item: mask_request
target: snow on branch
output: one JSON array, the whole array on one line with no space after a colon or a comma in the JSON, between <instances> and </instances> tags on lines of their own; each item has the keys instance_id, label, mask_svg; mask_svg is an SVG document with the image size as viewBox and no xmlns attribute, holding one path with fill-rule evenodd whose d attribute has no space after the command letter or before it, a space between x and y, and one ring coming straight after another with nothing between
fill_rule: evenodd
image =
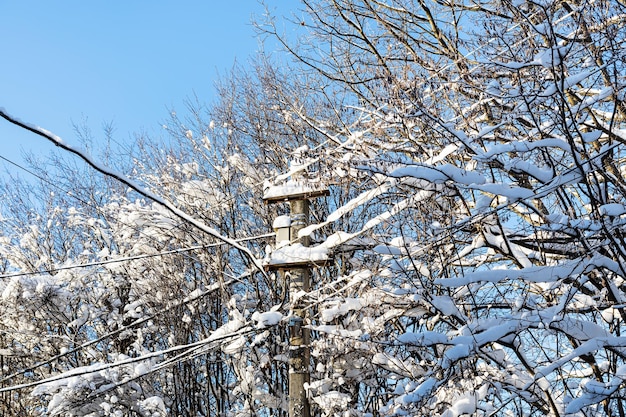
<instances>
[{"instance_id":1,"label":"snow on branch","mask_svg":"<svg viewBox=\"0 0 626 417\"><path fill-rule=\"evenodd\" d=\"M201 222L179 209L170 202L150 192L124 175L98 163L88 156L86 151L69 145L58 136L38 126L22 121L18 118L11 115L2 107L0 107L0 116L9 122L46 139L62 149L76 155L97 171L116 180L129 187L142 196L164 207L176 216L189 223L213 237L227 244L245 254L258 270L260 273L265 274L260 260L247 248L241 245L236 241L221 234L216 230Z\"/></svg>"},{"instance_id":2,"label":"snow on branch","mask_svg":"<svg viewBox=\"0 0 626 417\"><path fill-rule=\"evenodd\" d=\"M144 366L144 363L149 360L162 357L168 354L184 350L194 350L198 348L211 349L221 348L222 345L226 340L254 333L258 331L249 326L243 326L234 331L221 333L217 332L206 338L199 341L184 345L180 345L165 349L145 354L138 357L127 357L114 363L94 363L96 364L75 368L70 370L41 380L15 385L4 387L0 387L0 393L14 391L27 388L37 387L31 395L37 395L71 383L73 379L79 377L83 378L98 377L102 371L113 368L136 364L135 369L136 376L141 376L148 373L154 372L161 368L158 363L150 367ZM166 359L164 362L171 366L174 362Z\"/></svg>"},{"instance_id":3,"label":"snow on branch","mask_svg":"<svg viewBox=\"0 0 626 417\"><path fill-rule=\"evenodd\" d=\"M479 282L500 282L506 280L523 280L536 283L553 282L582 274L594 268L604 267L613 272L619 274L621 272L617 263L599 254L595 254L594 256L569 260L564 261L557 265L547 266L532 266L516 270L506 269L481 270L473 272L454 278L440 278L435 280L436 284L446 287L457 287Z\"/></svg>"}]
</instances>

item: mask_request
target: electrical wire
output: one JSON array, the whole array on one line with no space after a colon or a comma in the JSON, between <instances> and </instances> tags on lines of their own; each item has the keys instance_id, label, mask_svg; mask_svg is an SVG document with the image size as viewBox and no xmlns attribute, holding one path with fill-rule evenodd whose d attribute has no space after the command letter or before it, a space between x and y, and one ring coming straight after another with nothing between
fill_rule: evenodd
<instances>
[{"instance_id":1,"label":"electrical wire","mask_svg":"<svg viewBox=\"0 0 626 417\"><path fill-rule=\"evenodd\" d=\"M49 273L69 269L76 267L103 265L109 263L121 262L125 260L131 260L164 255L172 253L179 253L204 248L219 246L219 244L211 244L207 245L200 245L185 249L186 248L154 254L140 255L133 257L129 257L71 266L62 266L46 270L42 270L31 272L23 272L12 274L0 275L0 279L18 276L35 275L43 273ZM73 193L62 188L57 184L45 178L23 166L1 155L1 159L20 169L59 191L77 200L86 206L90 207L97 211L101 215L106 216L102 211L100 207L96 206L90 202L82 199ZM121 224L134 230L157 243L159 242L152 235L144 233L140 227L117 220ZM274 232L266 234L249 237L234 239L235 241L240 242L274 236ZM245 186L243 192L249 192L262 183ZM238 196L232 196L225 200L227 202L233 201Z\"/></svg>"},{"instance_id":2,"label":"electrical wire","mask_svg":"<svg viewBox=\"0 0 626 417\"><path fill-rule=\"evenodd\" d=\"M43 273L52 273L64 270L96 266L129 261L133 260L186 252L201 249L223 245L223 243L216 243L205 245L198 245L193 247L176 249L155 254L147 254L76 265L59 266L59 267L31 272L23 272L1 275L0 279L42 274ZM100 337L68 351L63 354L57 355L45 361L27 368L17 373L4 377L0 382L37 369L63 357L79 351L116 335L126 330L137 326L155 318L160 315L172 309L167 308L157 313L108 333ZM20 169L52 187L79 201L86 206L91 207L103 216L103 214L100 208L80 198L75 194L63 189L57 184L45 178L17 163L1 155L1 159ZM273 232L260 235L235 239L240 242L266 238L276 235ZM141 234L145 234L138 226L119 222ZM144 235L148 238L156 241L154 237L150 235ZM189 300L188 302L196 301L199 297Z\"/></svg>"},{"instance_id":3,"label":"electrical wire","mask_svg":"<svg viewBox=\"0 0 626 417\"><path fill-rule=\"evenodd\" d=\"M148 258L157 257L203 249L224 245L224 243L214 243L212 244L200 245L184 248L175 249L152 254L147 254L131 256L92 262L80 264L60 266L49 269L42 270L31 272L18 272L4 275L0 275L0 279L4 279L9 278L25 276L40 275L46 273L53 273L65 270L97 266ZM238 242L242 242L268 238L276 235L272 232L266 234L236 239L234 240Z\"/></svg>"},{"instance_id":4,"label":"electrical wire","mask_svg":"<svg viewBox=\"0 0 626 417\"><path fill-rule=\"evenodd\" d=\"M206 292L183 303L178 303L171 307L161 310L157 313L136 321L126 326L122 326L118 329L101 336L98 338L83 344L66 352L12 374L4 377L0 382L5 382L11 379L28 372L32 372L42 366L48 365L54 361L77 352L95 344L99 343L124 331L133 328L169 311L173 308L195 301L214 291L214 289ZM89 267L129 261L133 260L186 252L201 249L223 245L223 243L216 243L205 245L199 245L187 248L183 248L162 252L155 254L147 254L76 265L59 266L55 268L33 272L24 272L2 275L0 279L33 275L38 275L44 273L52 273L64 270ZM100 208L92 205L92 204L79 198L75 195L63 189L56 184L18 164L0 155L0 158L32 175L47 184L59 190L76 199L84 204L93 208L100 212ZM271 237L276 234L272 232L266 234L236 239L241 242ZM144 233L137 226L125 224L140 233ZM147 234L147 238L154 238Z\"/></svg>"},{"instance_id":5,"label":"electrical wire","mask_svg":"<svg viewBox=\"0 0 626 417\"><path fill-rule=\"evenodd\" d=\"M4 383L13 378L21 375L25 373L32 372L39 367L49 365L54 361L78 352L88 347L99 343L125 331L136 327L154 319L161 315L181 306L197 301L227 285L239 281L235 278L228 281L216 283L201 293L193 297L188 297L181 302L177 302L165 308L161 309L157 312L137 320L125 326L121 326L117 329L109 332L95 339L86 342L63 353L54 356L46 360L6 376L0 379L0 383Z\"/></svg>"},{"instance_id":6,"label":"electrical wire","mask_svg":"<svg viewBox=\"0 0 626 417\"><path fill-rule=\"evenodd\" d=\"M80 202L84 205L92 208L98 211L100 215L104 215L97 206L94 205L87 201L82 199L73 193L62 188L57 184L27 168L1 155L0 154L0 159L1 159L8 163L29 174L46 184L59 191L75 199ZM126 226L132 227L130 224Z\"/></svg>"},{"instance_id":7,"label":"electrical wire","mask_svg":"<svg viewBox=\"0 0 626 417\"><path fill-rule=\"evenodd\" d=\"M83 199L70 191L64 189L56 183L9 159L1 155L0 158L5 161L31 175L46 184L81 203L85 206L95 210L101 216L106 219L108 216L100 207L95 205L90 202ZM155 243L159 243L155 238L155 237L149 234L145 234L137 225L124 222L116 218L118 223L131 229L150 240L154 241Z\"/></svg>"},{"instance_id":8,"label":"electrical wire","mask_svg":"<svg viewBox=\"0 0 626 417\"><path fill-rule=\"evenodd\" d=\"M87 370L78 368L37 381L14 385L7 387L0 387L0 393L13 391L30 388L73 377L82 376L99 372L105 370L135 363L145 361L149 359L165 355L169 353L187 349L196 349L199 347L206 347L207 344L213 344L212 349L216 349L221 347L220 343L226 340L234 337L247 335L261 330L249 326L253 323L247 323L242 329L219 337L209 337L199 341L184 345L180 345L154 352L145 353L140 356L98 366L90 365ZM126 383L130 381L123 381ZM138 376L140 377L146 374Z\"/></svg>"},{"instance_id":9,"label":"electrical wire","mask_svg":"<svg viewBox=\"0 0 626 417\"><path fill-rule=\"evenodd\" d=\"M61 192L79 201L84 205L92 208L101 215L106 218L106 214L102 212L100 207L94 205L80 198L73 193L62 188L57 184L45 178L17 163L1 155L0 156L1 159L20 169ZM240 192L223 200L222 203L233 202L241 193L252 192L258 187L264 184L265 180L260 182L245 185ZM64 269L69 269L72 267L63 267L50 270L41 270L37 272L29 273L12 274L0 276L0 279L13 276L32 275ZM120 221L116 217L116 221L134 230L157 243L158 243L154 236L144 233L139 227ZM253 238L242 238L241 240L237 239L232 240L236 242L255 239ZM269 177L273 179L280 176L282 174L279 173ZM273 236L273 232L267 235L259 235L259 237L264 237ZM117 262L116 261L104 261L107 263ZM180 228L179 223L174 227ZM218 246L219 245L210 245L206 247ZM97 263L92 264L96 265Z\"/></svg>"}]
</instances>

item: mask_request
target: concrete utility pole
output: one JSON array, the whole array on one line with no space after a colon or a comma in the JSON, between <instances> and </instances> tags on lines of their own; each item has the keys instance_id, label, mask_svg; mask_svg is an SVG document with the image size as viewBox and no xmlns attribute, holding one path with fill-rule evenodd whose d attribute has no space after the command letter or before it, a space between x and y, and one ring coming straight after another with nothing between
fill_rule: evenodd
<instances>
[{"instance_id":1,"label":"concrete utility pole","mask_svg":"<svg viewBox=\"0 0 626 417\"><path fill-rule=\"evenodd\" d=\"M309 404L304 386L310 382L310 330L303 326L307 313L300 298L296 301L295 296L303 291L308 293L310 286L309 268L305 267L298 267L287 270L286 274L289 274L289 294L292 312L289 324L289 417L310 417ZM309 209L309 203L307 199L291 200L291 225L290 234L294 243L300 243L304 246L309 246L309 237L297 239L298 232L308 225Z\"/></svg>"},{"instance_id":2,"label":"concrete utility pole","mask_svg":"<svg viewBox=\"0 0 626 417\"><path fill-rule=\"evenodd\" d=\"M310 268L322 265L327 261L318 261L314 262L308 259L295 258L291 259L281 259L275 262L270 261L266 269L280 271L289 282L289 297L291 314L289 324L289 417L310 417L311 413L305 385L310 382L310 330L306 327L307 321L307 311L305 303L301 296L302 292L308 292L310 288ZM281 246L286 239L289 243L289 247L296 244L308 247L310 243L309 237L298 238L298 232L308 225L309 213L309 199L330 194L327 189L313 189L305 186L301 188L295 187L287 194L269 192L264 197L265 203L278 203L289 202L290 206L289 223L284 223L281 218L276 227L277 237L277 246Z\"/></svg>"}]
</instances>

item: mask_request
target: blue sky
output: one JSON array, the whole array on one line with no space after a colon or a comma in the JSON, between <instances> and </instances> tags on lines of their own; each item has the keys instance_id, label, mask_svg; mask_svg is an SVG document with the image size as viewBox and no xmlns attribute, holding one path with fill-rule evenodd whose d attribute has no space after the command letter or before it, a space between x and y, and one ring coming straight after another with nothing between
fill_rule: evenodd
<instances>
[{"instance_id":1,"label":"blue sky","mask_svg":"<svg viewBox=\"0 0 626 417\"><path fill-rule=\"evenodd\" d=\"M18 1L0 0L0 37L3 41L0 64L0 106L13 115L51 131L72 144L78 144L71 125L86 122L96 137L102 137L102 124L112 122L115 127L115 137L120 141L128 140L137 131L155 132L171 108L183 108L185 99L195 94L201 101L210 102L214 97L214 84L219 74L225 74L236 61L245 65L259 48L251 22L252 15L263 13L263 7L255 0L226 1L188 0L174 2L161 0L109 1L60 0ZM22 165L24 152L44 154L52 148L45 140L0 120L0 155ZM268 0L269 7L281 15L288 15L298 4L292 0ZM17 169L0 159L0 171Z\"/></svg>"}]
</instances>

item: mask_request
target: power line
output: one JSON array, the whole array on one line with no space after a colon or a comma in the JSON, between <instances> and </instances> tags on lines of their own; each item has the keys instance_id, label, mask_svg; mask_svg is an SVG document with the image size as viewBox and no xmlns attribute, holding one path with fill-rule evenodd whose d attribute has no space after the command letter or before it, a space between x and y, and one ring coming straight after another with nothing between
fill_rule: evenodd
<instances>
[{"instance_id":1,"label":"power line","mask_svg":"<svg viewBox=\"0 0 626 417\"><path fill-rule=\"evenodd\" d=\"M85 205L95 209L99 211L99 207L95 206L89 202L82 199L73 193L62 188L57 184L27 168L1 155L0 154L0 159L20 169L52 187L77 200Z\"/></svg>"},{"instance_id":2,"label":"power line","mask_svg":"<svg viewBox=\"0 0 626 417\"><path fill-rule=\"evenodd\" d=\"M179 345L166 349L141 355L135 358L130 358L120 361L99 366L89 366L88 370L81 369L68 371L42 380L5 387L0 387L0 393L35 387L40 385L73 377L91 374L104 370L139 362L164 355L168 353L188 349L195 349L210 344L214 344L213 349L220 348L223 341L230 338L250 334L264 329L258 329L250 327L250 322L244 324L240 330L218 337L209 337L200 341L185 345ZM15 374L1 380L6 381L7 379L16 375ZM151 372L161 369L157 367ZM125 383L130 381L123 381Z\"/></svg>"},{"instance_id":3,"label":"power line","mask_svg":"<svg viewBox=\"0 0 626 417\"><path fill-rule=\"evenodd\" d=\"M53 273L58 271L96 266L166 255L172 254L189 252L190 251L223 245L225 243L216 243L205 245L199 245L191 247L171 250L154 254L148 254L133 256L75 265L60 266L46 270L42 270L33 272L24 272L8 274L0 276L0 279L32 275L36 275L44 273ZM137 321L127 326L123 326L116 330L91 341L87 342L76 348L70 350L63 354L57 355L45 361L3 378L3 382L9 379L34 370L61 358L84 349L116 335L128 329L133 328L166 312L174 308L195 301L215 290L208 290L199 296L160 311L143 319ZM75 194L63 189L57 184L29 169L5 157L0 155L1 159L26 172L48 185L83 203L86 206L94 208L97 212L103 215L101 208L90 203L80 198ZM274 235L274 232L265 234L235 239L235 241L240 242L266 238ZM145 233L135 225L128 224L120 222L141 234ZM150 239L155 240L152 235L145 235Z\"/></svg>"},{"instance_id":4,"label":"power line","mask_svg":"<svg viewBox=\"0 0 626 417\"><path fill-rule=\"evenodd\" d=\"M138 255L136 256L89 263L77 265L61 266L45 270L30 272L24 272L0 275L0 279L7 278L57 272L58 271L82 267L97 266L112 263L165 255L175 253L181 253L204 248L219 246L221 244L210 244L208 245L201 245L153 254ZM90 202L80 198L76 194L62 188L57 184L29 169L1 155L0 158L5 161L69 196L94 209L101 215L106 216L100 207L96 206ZM143 233L142 229L134 225L117 220L122 224L134 230L148 238L157 242L153 235ZM233 239L237 242L241 242L274 236L274 232L262 235ZM261 183L246 187L245 191L252 191L253 188L261 184ZM231 196L225 201L231 201L238 196Z\"/></svg>"},{"instance_id":5,"label":"power line","mask_svg":"<svg viewBox=\"0 0 626 417\"><path fill-rule=\"evenodd\" d=\"M56 183L17 163L1 155L0 158L1 159L11 164L36 178L48 185L83 204L85 206L93 209L106 220L107 216L107 213L103 212L102 208L93 204L92 203L81 198L74 193L63 188ZM143 235L147 238L154 241L155 243L159 243L152 235L146 234L140 228L133 224L126 223L116 218L117 222L136 231L138 233Z\"/></svg>"},{"instance_id":6,"label":"power line","mask_svg":"<svg viewBox=\"0 0 626 417\"><path fill-rule=\"evenodd\" d=\"M134 256L76 265L61 266L47 270L32 272L23 272L4 275L0 278L7 278L31 275L35 275L43 273L51 273L63 270L102 265L139 259L178 253L182 253L194 250L222 245L225 243L216 243L207 245L199 245L188 248L184 248L153 254L138 255ZM129 328L135 327L171 309L167 308L143 320L139 320L128 326L123 327L82 345L63 354L54 357L46 361L28 368L18 373L4 378L3 381L32 370L49 363L64 356L74 353L94 344L111 337ZM1 159L15 166L54 188L63 192L67 195L76 199L85 205L93 208L98 212L103 214L100 208L91 204L90 202L80 199L77 195L63 189L55 183L30 170L23 166L0 155ZM232 240L240 242L264 238L274 236L274 232L260 235L235 239ZM134 225L127 224L120 222L142 234L142 230ZM237 196L231 196L228 201L235 199ZM147 237L154 240L153 236L147 234ZM258 184L254 184L248 189L250 190ZM196 300L197 298L187 301L190 302Z\"/></svg>"},{"instance_id":7,"label":"power line","mask_svg":"<svg viewBox=\"0 0 626 417\"><path fill-rule=\"evenodd\" d=\"M23 369L10 375L3 377L0 381L0 383L8 381L10 379L23 374L27 372L31 372L40 367L51 364L54 361L87 348L92 345L97 344L129 329L131 329L147 322L162 314L184 305L197 301L206 296L220 289L222 285L227 285L238 280L235 278L223 283L216 283L201 293L193 297L189 297L181 302L177 302L172 305L160 310L156 313L147 316L137 320L129 325L123 326L113 331L107 333L95 339L86 342L75 348L68 350L67 352L56 355L44 361Z\"/></svg>"},{"instance_id":8,"label":"power line","mask_svg":"<svg viewBox=\"0 0 626 417\"><path fill-rule=\"evenodd\" d=\"M180 253L224 245L224 243L212 243L214 244L200 245L184 248L175 249L167 251L151 254L146 254L119 258L74 265L61 266L50 269L28 272L23 272L1 275L0 274L0 279L12 278L14 277L38 275L45 273L50 273L79 268L104 265L114 263L123 262L154 257ZM241 242L255 240L275 236L274 232L266 234L236 239L237 242Z\"/></svg>"}]
</instances>

